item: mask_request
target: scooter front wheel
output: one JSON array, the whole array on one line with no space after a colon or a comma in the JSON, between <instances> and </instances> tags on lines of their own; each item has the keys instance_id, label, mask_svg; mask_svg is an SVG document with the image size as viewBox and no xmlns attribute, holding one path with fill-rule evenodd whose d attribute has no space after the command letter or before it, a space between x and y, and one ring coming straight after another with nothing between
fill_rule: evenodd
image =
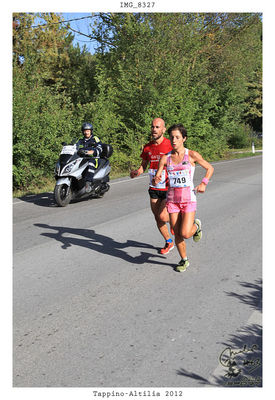
<instances>
[{"instance_id":1,"label":"scooter front wheel","mask_svg":"<svg viewBox=\"0 0 275 400\"><path fill-rule=\"evenodd\" d=\"M54 194L55 200L58 205L59 206L63 207L67 206L70 202L72 198L72 194L71 187L66 184L62 184L60 185L56 185L54 190Z\"/></svg>"}]
</instances>

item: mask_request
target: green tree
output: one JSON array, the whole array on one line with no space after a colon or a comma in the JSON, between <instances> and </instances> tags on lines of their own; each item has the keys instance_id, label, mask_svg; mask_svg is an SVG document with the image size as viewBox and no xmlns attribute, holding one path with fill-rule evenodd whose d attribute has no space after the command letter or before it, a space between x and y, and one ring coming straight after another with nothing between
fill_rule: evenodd
<instances>
[{"instance_id":1,"label":"green tree","mask_svg":"<svg viewBox=\"0 0 275 400\"><path fill-rule=\"evenodd\" d=\"M54 167L63 140L71 141L71 132L76 130L75 122L70 101L66 97L56 93L54 94L50 88L40 85L36 85L33 89L30 89L24 77L24 71L16 70L14 74L13 99L13 160L14 188L27 188L32 184L41 184L44 178L53 176Z\"/></svg>"},{"instance_id":2,"label":"green tree","mask_svg":"<svg viewBox=\"0 0 275 400\"><path fill-rule=\"evenodd\" d=\"M97 52L93 55L72 45L72 36L59 14L14 14L14 140L14 153L16 185L26 185L28 174L39 174L47 174L54 157L54 143L58 146L60 136L76 137L83 120L89 120L94 124L96 133L104 140L114 145L113 167L126 170L133 164L141 162L139 157L142 147L149 139L151 119L158 116L165 120L167 126L180 122L186 126L188 133L188 147L197 150L210 159L217 158L234 142L243 143L249 137L251 129L258 130L261 124L262 92L262 23L260 13L98 13L93 17L91 39L98 40ZM31 150L35 144L32 132L40 131L40 125L44 127L45 140L44 145L52 154ZM44 19L46 25L36 23L38 17Z\"/></svg>"},{"instance_id":3,"label":"green tree","mask_svg":"<svg viewBox=\"0 0 275 400\"><path fill-rule=\"evenodd\" d=\"M256 71L253 75L252 79L247 82L247 96L245 100L245 106L243 114L243 117L246 123L250 125L253 130L257 132L262 132L262 70Z\"/></svg>"},{"instance_id":4,"label":"green tree","mask_svg":"<svg viewBox=\"0 0 275 400\"><path fill-rule=\"evenodd\" d=\"M51 22L50 26L33 28L35 20L35 14L14 14L14 27L13 70L13 172L15 188L27 188L30 184L39 183L46 177L52 176L55 162L63 140L69 139L76 127L71 100L62 88L63 78L58 71L59 66L67 59L67 54L64 49L67 45L66 32L57 23L60 19L54 15L44 16ZM62 46L62 38L66 41ZM63 45L64 53L60 52ZM53 30L50 36L49 29Z\"/></svg>"}]
</instances>

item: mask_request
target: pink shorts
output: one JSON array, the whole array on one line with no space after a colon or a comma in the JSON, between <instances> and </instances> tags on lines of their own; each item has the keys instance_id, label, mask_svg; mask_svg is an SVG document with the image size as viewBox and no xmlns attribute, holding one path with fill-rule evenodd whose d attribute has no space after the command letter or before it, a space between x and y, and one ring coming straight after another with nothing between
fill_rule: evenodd
<instances>
[{"instance_id":1,"label":"pink shorts","mask_svg":"<svg viewBox=\"0 0 275 400\"><path fill-rule=\"evenodd\" d=\"M167 202L166 205L168 213L179 213L179 212L183 213L192 212L196 211L196 206L197 202L193 202L177 203Z\"/></svg>"}]
</instances>

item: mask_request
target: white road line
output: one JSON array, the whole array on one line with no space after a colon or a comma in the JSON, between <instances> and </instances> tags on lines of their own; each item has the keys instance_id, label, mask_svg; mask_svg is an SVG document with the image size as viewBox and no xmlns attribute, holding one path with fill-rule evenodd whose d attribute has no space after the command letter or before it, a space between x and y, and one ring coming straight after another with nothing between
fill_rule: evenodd
<instances>
[{"instance_id":1,"label":"white road line","mask_svg":"<svg viewBox=\"0 0 275 400\"><path fill-rule=\"evenodd\" d=\"M148 177L148 173L143 173L145 174L141 174L143 175L135 178L128 178L121 180L113 182L112 181L110 182L111 184L112 185L120 183L125 183L125 182L129 183L131 181L135 181L141 179L146 178Z\"/></svg>"},{"instance_id":2,"label":"white road line","mask_svg":"<svg viewBox=\"0 0 275 400\"><path fill-rule=\"evenodd\" d=\"M19 204L23 204L27 203L22 200L18 200L20 201L15 201L14 200L13 205Z\"/></svg>"}]
</instances>

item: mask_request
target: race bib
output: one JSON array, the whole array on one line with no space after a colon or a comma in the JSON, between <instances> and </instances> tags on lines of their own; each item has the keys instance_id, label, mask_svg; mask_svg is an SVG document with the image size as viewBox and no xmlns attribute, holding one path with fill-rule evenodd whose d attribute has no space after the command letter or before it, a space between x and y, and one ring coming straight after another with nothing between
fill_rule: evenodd
<instances>
[{"instance_id":1,"label":"race bib","mask_svg":"<svg viewBox=\"0 0 275 400\"><path fill-rule=\"evenodd\" d=\"M191 181L189 172L186 168L186 170L174 171L168 172L169 182L170 187L175 187L179 188L184 187L190 187L191 185Z\"/></svg>"},{"instance_id":2,"label":"race bib","mask_svg":"<svg viewBox=\"0 0 275 400\"><path fill-rule=\"evenodd\" d=\"M152 183L152 179L155 177L157 170L158 169L150 169L148 170L150 181L150 187L152 187L158 189L165 189L166 187L165 176L165 172L163 169L161 176L161 180L158 184L154 186Z\"/></svg>"},{"instance_id":3,"label":"race bib","mask_svg":"<svg viewBox=\"0 0 275 400\"><path fill-rule=\"evenodd\" d=\"M73 155L75 153L76 149L77 148L73 145L66 145L68 146L64 146L62 149L60 154L66 154Z\"/></svg>"}]
</instances>

